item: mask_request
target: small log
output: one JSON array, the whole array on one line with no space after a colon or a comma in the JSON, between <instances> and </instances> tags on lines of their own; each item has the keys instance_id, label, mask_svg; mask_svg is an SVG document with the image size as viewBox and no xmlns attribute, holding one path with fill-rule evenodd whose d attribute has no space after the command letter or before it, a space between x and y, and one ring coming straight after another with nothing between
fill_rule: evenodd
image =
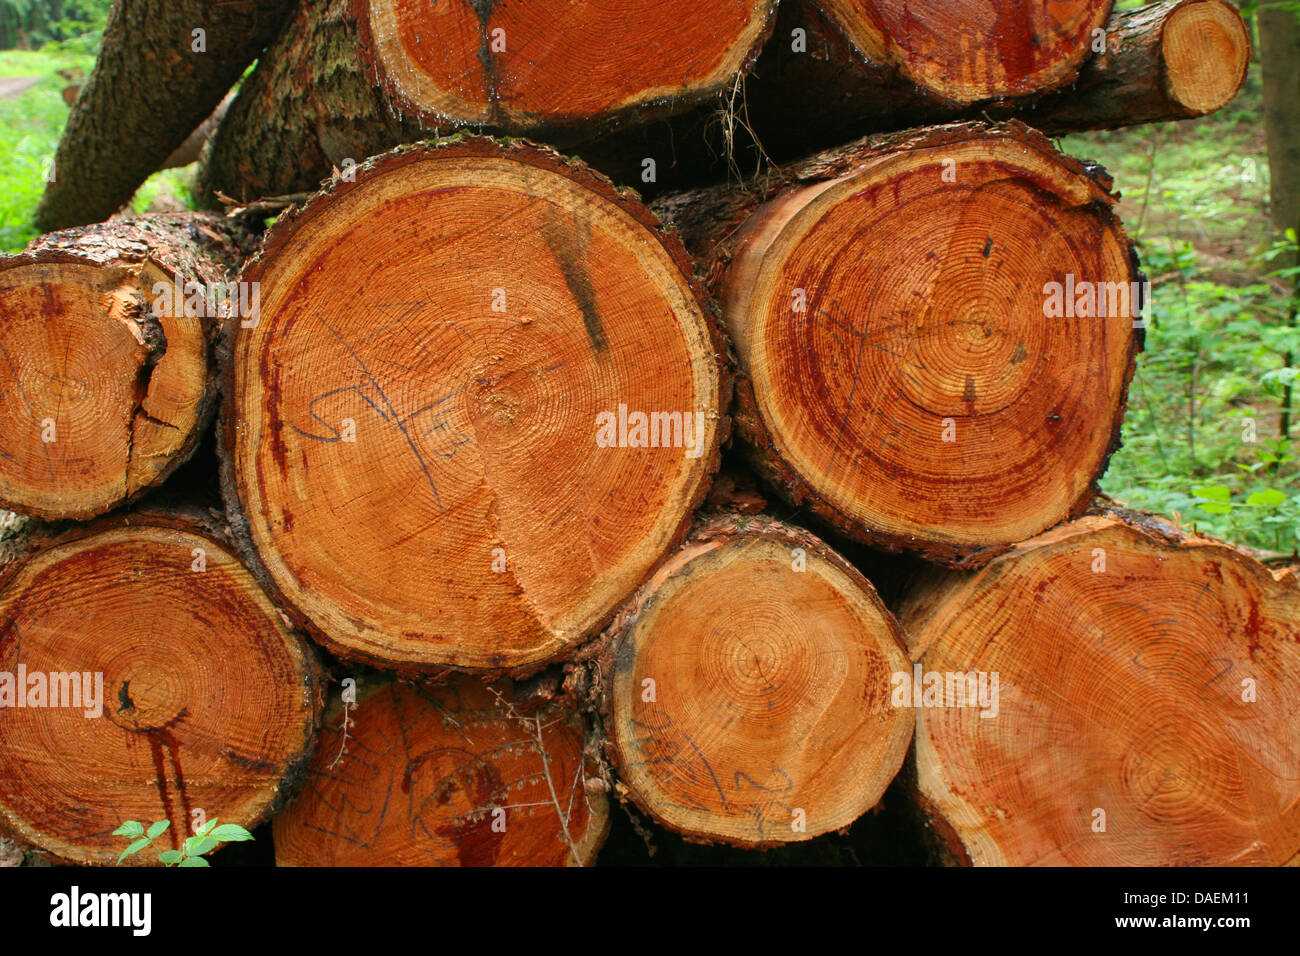
<instances>
[{"instance_id":1,"label":"small log","mask_svg":"<svg viewBox=\"0 0 1300 956\"><path fill-rule=\"evenodd\" d=\"M507 682L491 688L464 676L443 687L419 687L397 682L367 689L347 711L346 735L343 708L334 707L300 796L273 821L278 866L555 866L592 864L608 830L608 802L594 764L584 754L584 736L576 718L554 708L528 709L519 704Z\"/></svg>"},{"instance_id":2,"label":"small log","mask_svg":"<svg viewBox=\"0 0 1300 956\"><path fill-rule=\"evenodd\" d=\"M615 609L681 539L718 465L730 390L720 368L721 341L689 278L685 254L641 205L603 180L541 147L476 138L394 151L364 164L276 225L243 279L261 287L261 323L236 335L222 432L227 509L249 555L322 643L341 655L398 671L435 672L447 667L523 674L563 655L609 620Z\"/></svg>"},{"instance_id":3,"label":"small log","mask_svg":"<svg viewBox=\"0 0 1300 956\"><path fill-rule=\"evenodd\" d=\"M243 566L213 519L197 512L106 517L59 535L10 527L5 542L10 558L0 577L0 824L22 842L70 863L112 865L128 843L112 832L125 820L171 822L158 848L178 848L194 828L213 817L251 829L280 807L300 776L316 729L319 701L317 665L308 644L288 629L278 610ZM156 865L156 854L147 850L129 861Z\"/></svg>"},{"instance_id":4,"label":"small log","mask_svg":"<svg viewBox=\"0 0 1300 956\"><path fill-rule=\"evenodd\" d=\"M870 138L799 163L755 189L718 188L663 197L653 208L680 231L719 298L739 365L736 423L752 461L778 493L855 539L886 550L909 549L938 562L969 566L1085 510L1118 440L1128 383L1143 339L1139 312L1145 294L1133 251L1115 214L1109 176L1059 153L1042 135L1015 121L1004 125L969 123Z\"/></svg>"},{"instance_id":5,"label":"small log","mask_svg":"<svg viewBox=\"0 0 1300 956\"><path fill-rule=\"evenodd\" d=\"M1073 85L1044 99L1022 115L1027 122L1054 134L1193 118L1215 112L1234 99L1245 80L1251 57L1251 40L1246 25L1234 7L1221 0L1170 0L1116 15L1108 26L1105 50L1088 62Z\"/></svg>"},{"instance_id":6,"label":"small log","mask_svg":"<svg viewBox=\"0 0 1300 956\"><path fill-rule=\"evenodd\" d=\"M923 672L912 769L921 805L958 860L979 865L1168 866L1282 865L1300 853L1300 728L1293 704L1300 692L1300 586L1276 579L1262 564L1228 545L1186 534L1152 517L1117 512L1084 517L1024 543L975 574L935 573L918 581L899 610L911 653ZM993 691L974 702L971 686Z\"/></svg>"},{"instance_id":7,"label":"small log","mask_svg":"<svg viewBox=\"0 0 1300 956\"><path fill-rule=\"evenodd\" d=\"M47 234L16 256L0 256L0 422L0 506L44 519L86 519L131 502L166 478L191 455L216 412L216 349L224 308L208 309L207 291L224 287L250 246L250 234L239 221L215 215L186 213L144 216Z\"/></svg>"},{"instance_id":8,"label":"small log","mask_svg":"<svg viewBox=\"0 0 1300 956\"><path fill-rule=\"evenodd\" d=\"M850 564L812 535L768 518L725 515L704 523L678 553L663 565L622 612L613 631L611 763L637 804L663 825L694 840L759 849L804 840L847 826L875 805L901 766L912 736L913 712L890 706L891 674L910 670L899 628L870 585Z\"/></svg>"}]
</instances>

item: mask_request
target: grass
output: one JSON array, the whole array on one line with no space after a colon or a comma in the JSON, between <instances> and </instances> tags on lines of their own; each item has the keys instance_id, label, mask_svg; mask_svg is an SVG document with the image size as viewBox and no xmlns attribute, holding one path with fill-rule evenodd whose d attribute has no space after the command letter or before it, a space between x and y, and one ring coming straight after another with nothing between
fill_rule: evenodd
<instances>
[{"instance_id":1,"label":"grass","mask_svg":"<svg viewBox=\"0 0 1300 956\"><path fill-rule=\"evenodd\" d=\"M94 64L94 54L74 51L0 51L0 77L41 77L40 81L17 97L0 100L0 154L8 158L4 185L0 189L0 252L18 252L38 234L30 219L45 187L45 176L52 165L59 138L70 112L61 95L67 82L56 74L58 70L77 69L88 75ZM190 170L174 170L157 173L141 186L132 203L134 210L143 212L163 192L189 204Z\"/></svg>"}]
</instances>

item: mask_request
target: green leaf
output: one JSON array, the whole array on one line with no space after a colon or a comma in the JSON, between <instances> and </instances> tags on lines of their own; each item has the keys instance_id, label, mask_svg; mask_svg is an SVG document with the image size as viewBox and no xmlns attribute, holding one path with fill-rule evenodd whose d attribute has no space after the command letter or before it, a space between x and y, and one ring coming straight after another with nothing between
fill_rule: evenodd
<instances>
[{"instance_id":1,"label":"green leaf","mask_svg":"<svg viewBox=\"0 0 1300 956\"><path fill-rule=\"evenodd\" d=\"M145 831L143 826L140 822L131 820L123 823L113 833L113 835L125 836L133 839L143 836Z\"/></svg>"},{"instance_id":2,"label":"green leaf","mask_svg":"<svg viewBox=\"0 0 1300 956\"><path fill-rule=\"evenodd\" d=\"M230 824L224 824L217 827L208 835L218 842L233 842L254 840L252 834L242 826Z\"/></svg>"},{"instance_id":3,"label":"green leaf","mask_svg":"<svg viewBox=\"0 0 1300 956\"><path fill-rule=\"evenodd\" d=\"M202 837L196 836L186 839L184 846L184 851L187 856L200 856L216 848L218 841L210 837Z\"/></svg>"},{"instance_id":4,"label":"green leaf","mask_svg":"<svg viewBox=\"0 0 1300 956\"><path fill-rule=\"evenodd\" d=\"M150 840L155 839L169 828L170 824L170 820L162 820L151 824L147 834Z\"/></svg>"},{"instance_id":5,"label":"green leaf","mask_svg":"<svg viewBox=\"0 0 1300 956\"><path fill-rule=\"evenodd\" d=\"M174 866L180 863L184 859L183 855L180 851L173 849L159 852L159 861L169 866Z\"/></svg>"},{"instance_id":6,"label":"green leaf","mask_svg":"<svg viewBox=\"0 0 1300 956\"><path fill-rule=\"evenodd\" d=\"M1287 500L1286 494L1279 490L1270 488L1252 493L1247 498L1245 502L1249 505L1264 507L1274 507L1283 503Z\"/></svg>"},{"instance_id":7,"label":"green leaf","mask_svg":"<svg viewBox=\"0 0 1300 956\"><path fill-rule=\"evenodd\" d=\"M219 818L213 817L196 830L195 835L200 837L207 836L210 832L217 824Z\"/></svg>"},{"instance_id":8,"label":"green leaf","mask_svg":"<svg viewBox=\"0 0 1300 956\"><path fill-rule=\"evenodd\" d=\"M1210 514L1222 515L1231 513L1233 507L1229 504L1216 502L1201 502L1197 504L1199 508Z\"/></svg>"},{"instance_id":9,"label":"green leaf","mask_svg":"<svg viewBox=\"0 0 1300 956\"><path fill-rule=\"evenodd\" d=\"M1230 492L1228 488L1222 486L1206 485L1192 489L1193 494L1211 501L1228 502L1230 499Z\"/></svg>"},{"instance_id":10,"label":"green leaf","mask_svg":"<svg viewBox=\"0 0 1300 956\"><path fill-rule=\"evenodd\" d=\"M201 857L187 857L179 863L179 867L210 867L209 861Z\"/></svg>"},{"instance_id":11,"label":"green leaf","mask_svg":"<svg viewBox=\"0 0 1300 956\"><path fill-rule=\"evenodd\" d=\"M119 866L126 857L137 852L150 844L151 841L147 838L141 838L134 841L126 848L118 859L117 863Z\"/></svg>"}]
</instances>

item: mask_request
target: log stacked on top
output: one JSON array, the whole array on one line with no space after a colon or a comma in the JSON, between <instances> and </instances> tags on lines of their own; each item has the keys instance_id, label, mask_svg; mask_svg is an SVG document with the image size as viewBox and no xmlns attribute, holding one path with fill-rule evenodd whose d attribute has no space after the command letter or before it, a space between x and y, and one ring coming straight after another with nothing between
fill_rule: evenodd
<instances>
[{"instance_id":1,"label":"log stacked on top","mask_svg":"<svg viewBox=\"0 0 1300 956\"><path fill-rule=\"evenodd\" d=\"M739 361L737 424L757 468L792 504L803 505L845 534L888 549L909 548L946 563L973 563L1083 511L1096 493L1096 481L1118 441L1127 387L1141 343L1142 276L1113 207L1109 177L1056 151L1043 136L1015 121L1003 127L970 122L866 140L795 165L763 191L720 188L666 197L655 206L703 259ZM1104 292L1089 308L1053 316L1043 289L1074 281Z\"/></svg>"},{"instance_id":2,"label":"log stacked on top","mask_svg":"<svg viewBox=\"0 0 1300 956\"><path fill-rule=\"evenodd\" d=\"M1218 0L1179 0L1116 16L1107 0L1040 5L853 0L579 4L307 0L262 57L222 120L202 166L202 192L243 202L227 216L150 217L46 237L0 267L0 417L0 502L41 519L83 519L130 504L166 479L206 432L219 384L221 512L122 511L88 524L10 532L0 598L0 665L103 675L102 717L38 708L0 712L0 823L23 843L64 861L111 862L118 821L167 818L183 836L194 808L250 826L268 817L279 865L590 865L609 829L608 790L686 839L765 849L841 831L874 806L898 773L949 860L978 863L1282 863L1300 853L1292 767L1300 731L1281 703L1296 691L1296 584L1235 551L1127 514L1087 515L1118 437L1148 294L1103 170L1060 153L1042 134L1196 115L1221 107L1240 87L1249 46L1235 10ZM734 418L742 458L785 503L700 517ZM849 558L859 545L917 554L931 566L891 608ZM202 292L234 282L236 308L152 308L157 280ZM738 162L754 133L784 164L740 184L707 177ZM459 128L521 134L578 151L614 178L538 144L473 135L414 142ZM246 255L268 212L289 209ZM663 192L651 211L626 185Z\"/></svg>"}]
</instances>

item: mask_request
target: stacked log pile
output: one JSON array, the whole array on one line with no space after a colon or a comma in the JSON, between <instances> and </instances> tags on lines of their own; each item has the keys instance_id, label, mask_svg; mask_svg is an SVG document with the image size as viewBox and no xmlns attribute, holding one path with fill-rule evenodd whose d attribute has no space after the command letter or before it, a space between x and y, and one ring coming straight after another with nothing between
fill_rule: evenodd
<instances>
[{"instance_id":1,"label":"stacked log pile","mask_svg":"<svg viewBox=\"0 0 1300 956\"><path fill-rule=\"evenodd\" d=\"M279 865L591 865L619 802L685 839L764 851L843 830L877 806L895 778L942 861L979 864L1284 863L1300 854L1300 722L1287 706L1300 689L1300 585L1231 547L1098 502L1098 482L1116 448L1150 295L1104 170L1057 150L1046 134L1200 116L1228 103L1242 83L1250 45L1238 13L1221 0L1175 0L1116 15L1109 0L1034 5L1001 0L745 0L592 4L305 0L230 13L225 72L167 65L167 96L193 110L151 136L138 161L156 168L229 92L229 63L258 63L223 110L199 168L199 192L223 211L100 220L125 197L101 181L123 143L101 132L107 94L131 80L112 66L139 38L120 9L59 151L75 174L51 184L41 217L62 227L0 265L0 503L15 512L0 540L0 830L33 853L73 863L113 863L121 821L169 819L177 841L208 817L265 829ZM50 703L76 675L80 709ZM761 175L733 176L762 147Z\"/></svg>"}]
</instances>

